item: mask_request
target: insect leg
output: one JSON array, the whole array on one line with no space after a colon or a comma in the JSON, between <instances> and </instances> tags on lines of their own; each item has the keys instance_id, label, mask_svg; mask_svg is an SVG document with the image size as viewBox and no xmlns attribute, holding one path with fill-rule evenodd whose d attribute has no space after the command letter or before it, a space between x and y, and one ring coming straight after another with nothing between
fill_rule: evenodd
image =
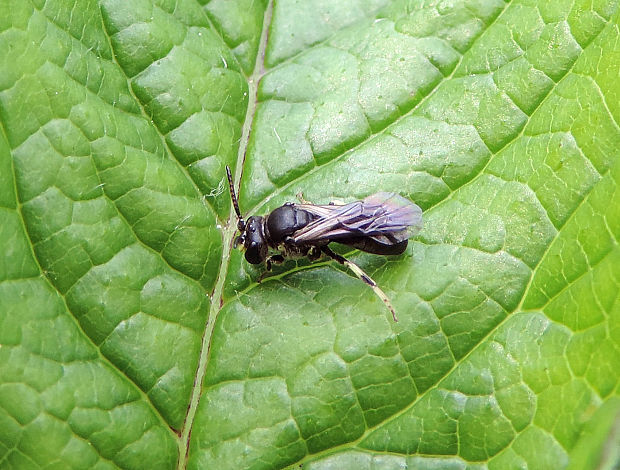
<instances>
[{"instance_id":1,"label":"insect leg","mask_svg":"<svg viewBox=\"0 0 620 470\"><path fill-rule=\"evenodd\" d=\"M317 246L311 246L306 255L310 261L315 261L320 258L321 254L321 249Z\"/></svg>"},{"instance_id":2,"label":"insect leg","mask_svg":"<svg viewBox=\"0 0 620 470\"><path fill-rule=\"evenodd\" d=\"M304 199L303 193L300 190L300 192L296 194L296 196L301 203L304 204L312 204Z\"/></svg>"},{"instance_id":3,"label":"insect leg","mask_svg":"<svg viewBox=\"0 0 620 470\"><path fill-rule=\"evenodd\" d=\"M266 259L266 266L268 271L271 271L272 267L272 263L279 264L283 263L285 260L284 256L281 254L276 254L278 255L273 255Z\"/></svg>"},{"instance_id":4,"label":"insect leg","mask_svg":"<svg viewBox=\"0 0 620 470\"><path fill-rule=\"evenodd\" d=\"M261 282L268 273L271 272L272 266L273 263L277 264L281 264L285 261L285 257L281 254L277 254L271 256L266 259L266 269L259 277L257 281L258 283L262 283Z\"/></svg>"},{"instance_id":5,"label":"insect leg","mask_svg":"<svg viewBox=\"0 0 620 470\"><path fill-rule=\"evenodd\" d=\"M394 308L392 305L390 300L387 296L378 286L375 281L362 270L359 266L340 255L332 251L327 245L321 247L321 251L330 257L351 270L356 276L370 287L372 288L375 293L384 303L390 311L395 322L398 322Z\"/></svg>"}]
</instances>

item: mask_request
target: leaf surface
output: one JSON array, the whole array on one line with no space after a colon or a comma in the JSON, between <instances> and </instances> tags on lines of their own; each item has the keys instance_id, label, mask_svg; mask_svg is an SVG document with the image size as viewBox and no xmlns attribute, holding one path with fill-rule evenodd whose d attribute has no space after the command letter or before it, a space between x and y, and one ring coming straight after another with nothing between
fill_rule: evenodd
<instances>
[{"instance_id":1,"label":"leaf surface","mask_svg":"<svg viewBox=\"0 0 620 470\"><path fill-rule=\"evenodd\" d=\"M277 469L301 465L308 469L441 468L612 468L616 463L620 362L620 165L620 41L618 1L343 1L82 1L31 1L0 5L0 247L0 468L160 468ZM261 272L231 248L236 229L223 168L232 167L244 214L263 215L300 193L312 202L351 201L379 191L396 191L423 207L425 226L401 257L387 257L344 251L388 293L400 317L397 324L370 289L331 261L293 260L275 268L273 277L257 284Z\"/></svg>"}]
</instances>

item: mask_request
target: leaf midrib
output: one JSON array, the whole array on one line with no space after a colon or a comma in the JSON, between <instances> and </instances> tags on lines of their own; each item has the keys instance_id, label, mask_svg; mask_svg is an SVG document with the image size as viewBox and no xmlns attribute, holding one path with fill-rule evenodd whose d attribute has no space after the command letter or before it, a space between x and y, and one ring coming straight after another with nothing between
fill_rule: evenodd
<instances>
[{"instance_id":1,"label":"leaf midrib","mask_svg":"<svg viewBox=\"0 0 620 470\"><path fill-rule=\"evenodd\" d=\"M211 301L207 322L203 336L198 364L189 402L188 409L179 440L179 457L177 469L182 470L186 468L189 452L190 436L202 392L202 385L210 357L212 337L217 319L222 307L222 295L228 267L233 238L237 229L235 209L231 204L228 222L222 234L222 257ZM264 60L268 37L273 11L273 0L270 0L263 15L263 25L254 70L248 81L248 105L244 122L241 139L239 145L234 177L235 186L238 187L242 172L250 134L256 110L258 83L264 71Z\"/></svg>"}]
</instances>

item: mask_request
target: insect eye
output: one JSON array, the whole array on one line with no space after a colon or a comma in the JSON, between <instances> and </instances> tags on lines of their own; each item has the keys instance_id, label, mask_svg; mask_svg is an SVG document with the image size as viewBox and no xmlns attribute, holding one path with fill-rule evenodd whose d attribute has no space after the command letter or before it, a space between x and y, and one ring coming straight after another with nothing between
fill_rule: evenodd
<instances>
[{"instance_id":1,"label":"insect eye","mask_svg":"<svg viewBox=\"0 0 620 470\"><path fill-rule=\"evenodd\" d=\"M264 256L262 252L262 245L255 242L252 242L245 252L245 257L247 261L251 264L261 264L264 260Z\"/></svg>"}]
</instances>

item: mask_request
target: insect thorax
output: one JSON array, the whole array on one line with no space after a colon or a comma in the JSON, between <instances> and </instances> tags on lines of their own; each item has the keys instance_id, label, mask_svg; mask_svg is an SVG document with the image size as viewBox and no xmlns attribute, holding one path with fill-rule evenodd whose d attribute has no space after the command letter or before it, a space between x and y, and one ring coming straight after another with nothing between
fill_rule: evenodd
<instances>
[{"instance_id":1,"label":"insect thorax","mask_svg":"<svg viewBox=\"0 0 620 470\"><path fill-rule=\"evenodd\" d=\"M276 246L281 244L287 237L292 235L296 231L304 227L316 217L304 210L298 208L292 204L286 204L275 209L266 217L265 224L265 229L268 239Z\"/></svg>"}]
</instances>

